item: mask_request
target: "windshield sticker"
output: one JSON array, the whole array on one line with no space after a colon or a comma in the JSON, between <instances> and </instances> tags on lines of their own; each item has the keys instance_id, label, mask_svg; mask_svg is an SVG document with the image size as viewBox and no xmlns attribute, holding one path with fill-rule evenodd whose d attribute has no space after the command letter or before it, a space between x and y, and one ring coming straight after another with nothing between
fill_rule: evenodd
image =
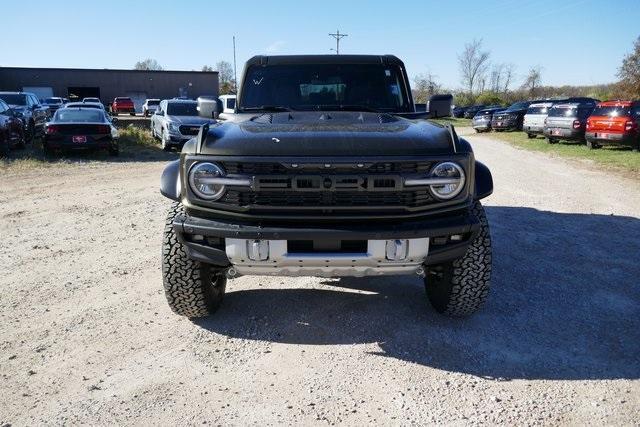
<instances>
[{"instance_id":1,"label":"windshield sticker","mask_svg":"<svg viewBox=\"0 0 640 427\"><path fill-rule=\"evenodd\" d=\"M255 85L260 85L262 82L264 78L265 77L261 77L259 80L255 79L253 79L254 86Z\"/></svg>"}]
</instances>

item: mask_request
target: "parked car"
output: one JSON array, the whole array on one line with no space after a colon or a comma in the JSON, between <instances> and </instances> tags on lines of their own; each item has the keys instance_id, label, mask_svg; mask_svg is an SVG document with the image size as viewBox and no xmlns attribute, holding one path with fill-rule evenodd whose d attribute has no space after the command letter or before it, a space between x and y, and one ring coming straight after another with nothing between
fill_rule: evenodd
<instances>
[{"instance_id":1,"label":"parked car","mask_svg":"<svg viewBox=\"0 0 640 427\"><path fill-rule=\"evenodd\" d=\"M493 130L497 131L510 130L522 130L524 118L528 108L532 101L521 101L513 104L506 109L495 114L493 116L491 124Z\"/></svg>"},{"instance_id":2,"label":"parked car","mask_svg":"<svg viewBox=\"0 0 640 427\"><path fill-rule=\"evenodd\" d=\"M417 275L424 284L428 299L436 311L453 316L467 316L479 309L489 292L491 269L491 241L488 223L480 200L492 193L493 186L490 170L474 158L471 145L451 127L408 118L426 118L428 113L415 111L404 63L393 55L311 55L299 56L254 57L245 65L241 96L236 105L236 121L203 128L200 134L185 144L180 159L168 164L161 176L161 193L174 202L167 216L162 245L162 273L166 299L173 312L192 318L213 314L222 303L227 279L243 275L273 275L341 277L395 275ZM204 106L218 103L202 97L198 108L203 117L211 117L212 111Z\"/></svg>"},{"instance_id":3,"label":"parked car","mask_svg":"<svg viewBox=\"0 0 640 427\"><path fill-rule=\"evenodd\" d=\"M473 105L475 106L471 106L466 109L463 115L464 118L472 119L479 111L487 107L486 105Z\"/></svg>"},{"instance_id":4,"label":"parked car","mask_svg":"<svg viewBox=\"0 0 640 427\"><path fill-rule=\"evenodd\" d=\"M99 98L95 97L86 97L82 99L82 102L94 103L98 103L102 104L101 100Z\"/></svg>"},{"instance_id":5,"label":"parked car","mask_svg":"<svg viewBox=\"0 0 640 427\"><path fill-rule=\"evenodd\" d=\"M528 138L534 138L538 135L542 135L544 132L544 126L549 110L554 104L553 102L543 102L539 103L534 103L529 106L524 116L523 123L523 131L527 133Z\"/></svg>"},{"instance_id":6,"label":"parked car","mask_svg":"<svg viewBox=\"0 0 640 427\"><path fill-rule=\"evenodd\" d=\"M43 100L43 104L48 107L51 117L57 110L57 109L61 108L64 104L63 98L59 97L48 97Z\"/></svg>"},{"instance_id":7,"label":"parked car","mask_svg":"<svg viewBox=\"0 0 640 427\"><path fill-rule=\"evenodd\" d=\"M635 151L640 151L640 101L608 101L599 103L587 120L586 127L586 137L587 145L590 149L597 148L603 145L610 145L614 144L631 146Z\"/></svg>"},{"instance_id":8,"label":"parked car","mask_svg":"<svg viewBox=\"0 0 640 427\"><path fill-rule=\"evenodd\" d=\"M147 117L152 114L157 110L158 106L160 103L160 99L146 99L145 102L142 107L142 112L145 117Z\"/></svg>"},{"instance_id":9,"label":"parked car","mask_svg":"<svg viewBox=\"0 0 640 427\"><path fill-rule=\"evenodd\" d=\"M594 109L596 104L592 99L584 102L564 102L556 104L549 108L547 116L544 121L543 133L546 138L548 143L554 143L560 140L564 140L585 142L585 130L587 119Z\"/></svg>"},{"instance_id":10,"label":"parked car","mask_svg":"<svg viewBox=\"0 0 640 427\"><path fill-rule=\"evenodd\" d=\"M25 144L24 125L20 113L15 112L7 103L0 99L0 157L8 155L12 148L22 148Z\"/></svg>"},{"instance_id":11,"label":"parked car","mask_svg":"<svg viewBox=\"0 0 640 427\"><path fill-rule=\"evenodd\" d=\"M456 106L455 106L452 111L452 113L453 117L458 118L463 118L465 111L470 107Z\"/></svg>"},{"instance_id":12,"label":"parked car","mask_svg":"<svg viewBox=\"0 0 640 427\"><path fill-rule=\"evenodd\" d=\"M135 115L135 108L133 100L129 97L116 97L111 105L111 111L112 115L116 116L122 113L128 113L133 116Z\"/></svg>"},{"instance_id":13,"label":"parked car","mask_svg":"<svg viewBox=\"0 0 640 427\"><path fill-rule=\"evenodd\" d=\"M86 107L70 107L60 108L46 126L43 145L46 154L50 154L55 150L68 150L72 151L85 150L107 150L111 156L119 155L118 132L109 119L103 109L95 108Z\"/></svg>"},{"instance_id":14,"label":"parked car","mask_svg":"<svg viewBox=\"0 0 640 427\"><path fill-rule=\"evenodd\" d=\"M478 133L483 132L489 132L491 129L491 121L494 114L504 110L504 107L500 106L491 106L481 110L473 117L472 122L472 126Z\"/></svg>"},{"instance_id":15,"label":"parked car","mask_svg":"<svg viewBox=\"0 0 640 427\"><path fill-rule=\"evenodd\" d=\"M198 103L192 100L183 100L174 99L161 101L155 113L151 118L151 132L154 137L160 139L162 147L166 152L174 148L181 148L184 143L198 134L202 125L207 124L216 123L214 119L200 117L197 109Z\"/></svg>"},{"instance_id":16,"label":"parked car","mask_svg":"<svg viewBox=\"0 0 640 427\"><path fill-rule=\"evenodd\" d=\"M44 126L49 117L49 108L39 103L38 99L34 94L26 92L0 92L0 98L8 104L15 112L20 113L25 129L25 137L28 143L36 137L42 135L44 130Z\"/></svg>"}]
</instances>

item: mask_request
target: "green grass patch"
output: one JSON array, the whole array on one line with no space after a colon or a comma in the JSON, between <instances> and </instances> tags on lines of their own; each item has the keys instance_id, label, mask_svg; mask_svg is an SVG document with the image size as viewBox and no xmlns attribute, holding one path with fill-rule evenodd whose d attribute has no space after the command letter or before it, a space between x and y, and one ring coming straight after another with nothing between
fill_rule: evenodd
<instances>
[{"instance_id":1,"label":"green grass patch","mask_svg":"<svg viewBox=\"0 0 640 427\"><path fill-rule=\"evenodd\" d=\"M13 172L37 168L54 167L58 168L91 162L115 162L138 161L171 160L177 156L173 153L163 152L159 142L152 137L150 131L133 125L119 129L119 138L120 156L112 157L105 151L80 151L60 152L48 157L44 153L41 140L36 140L25 148L20 150L12 150L8 157L0 159L0 171Z\"/></svg>"},{"instance_id":2,"label":"green grass patch","mask_svg":"<svg viewBox=\"0 0 640 427\"><path fill-rule=\"evenodd\" d=\"M515 146L529 150L547 153L558 156L590 162L598 166L623 172L636 178L640 178L640 153L632 151L630 148L619 146L608 146L597 149L589 150L584 143L561 141L555 144L550 144L545 140L541 136L530 140L524 132L493 132L489 134L482 135L504 141Z\"/></svg>"}]
</instances>

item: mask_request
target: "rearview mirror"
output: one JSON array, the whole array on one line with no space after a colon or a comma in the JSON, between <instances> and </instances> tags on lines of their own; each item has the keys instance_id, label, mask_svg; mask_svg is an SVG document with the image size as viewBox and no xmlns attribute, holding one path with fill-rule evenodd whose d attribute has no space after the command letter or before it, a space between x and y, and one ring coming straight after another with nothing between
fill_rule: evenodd
<instances>
[{"instance_id":1,"label":"rearview mirror","mask_svg":"<svg viewBox=\"0 0 640 427\"><path fill-rule=\"evenodd\" d=\"M217 119L221 110L220 106L220 102L217 97L211 96L200 96L197 100L197 109L199 113L199 116L211 119Z\"/></svg>"}]
</instances>

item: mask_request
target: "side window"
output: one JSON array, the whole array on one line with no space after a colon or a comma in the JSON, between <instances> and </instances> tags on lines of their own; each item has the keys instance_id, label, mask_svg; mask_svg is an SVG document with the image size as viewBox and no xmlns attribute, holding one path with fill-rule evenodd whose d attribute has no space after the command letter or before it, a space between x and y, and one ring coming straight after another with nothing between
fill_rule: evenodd
<instances>
[{"instance_id":1,"label":"side window","mask_svg":"<svg viewBox=\"0 0 640 427\"><path fill-rule=\"evenodd\" d=\"M36 106L39 105L39 101L38 100L35 96L32 95L30 96L32 105Z\"/></svg>"}]
</instances>

